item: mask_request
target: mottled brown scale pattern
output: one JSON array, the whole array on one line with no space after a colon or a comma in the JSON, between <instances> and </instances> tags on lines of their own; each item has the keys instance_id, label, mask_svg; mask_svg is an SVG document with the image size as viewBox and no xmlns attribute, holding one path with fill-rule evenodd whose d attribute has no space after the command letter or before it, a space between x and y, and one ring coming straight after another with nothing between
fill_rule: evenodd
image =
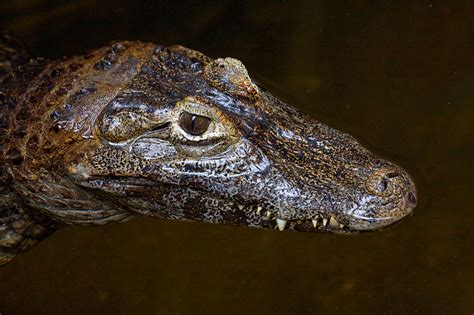
<instances>
[{"instance_id":1,"label":"mottled brown scale pattern","mask_svg":"<svg viewBox=\"0 0 474 315\"><path fill-rule=\"evenodd\" d=\"M55 61L36 59L26 62L22 51L5 39L0 50L1 79L0 96L0 118L2 154L0 158L0 264L5 263L59 227L67 225L97 225L126 220L140 214L176 220L191 220L284 230L347 233L380 229L397 221L411 212L416 203L416 191L411 179L404 170L392 163L378 158L360 145L354 138L331 128L285 104L251 79L242 62L232 58L212 59L199 52L180 46L166 47L142 42L117 42L82 55Z\"/></svg>"}]
</instances>

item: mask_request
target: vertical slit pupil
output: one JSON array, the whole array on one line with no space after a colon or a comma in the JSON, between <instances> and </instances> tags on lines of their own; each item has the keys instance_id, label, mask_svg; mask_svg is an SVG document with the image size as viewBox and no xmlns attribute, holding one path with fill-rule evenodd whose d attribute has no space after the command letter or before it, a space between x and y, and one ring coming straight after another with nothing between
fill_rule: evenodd
<instances>
[{"instance_id":1,"label":"vertical slit pupil","mask_svg":"<svg viewBox=\"0 0 474 315\"><path fill-rule=\"evenodd\" d=\"M195 132L195 128L196 116L194 115L192 115L191 122L191 131L194 132Z\"/></svg>"}]
</instances>

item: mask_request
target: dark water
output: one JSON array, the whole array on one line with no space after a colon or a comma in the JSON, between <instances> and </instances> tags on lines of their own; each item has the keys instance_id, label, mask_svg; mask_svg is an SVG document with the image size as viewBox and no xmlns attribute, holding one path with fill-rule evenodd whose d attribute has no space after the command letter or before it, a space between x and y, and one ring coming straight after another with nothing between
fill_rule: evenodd
<instances>
[{"instance_id":1,"label":"dark water","mask_svg":"<svg viewBox=\"0 0 474 315\"><path fill-rule=\"evenodd\" d=\"M35 54L51 58L72 54L103 45L113 39L139 39L167 44L178 43L200 50L212 56L232 56L243 60L251 73L287 101L332 126L352 134L377 153L401 164L413 175L418 187L420 203L414 215L395 228L379 233L349 236L279 232L194 223L183 223L142 218L126 223L97 228L74 227L63 229L0 271L0 314L63 313L142 314L472 314L474 310L474 232L473 182L474 34L474 5L469 1L419 1L415 4L400 4L396 1L290 1L274 1L270 4L229 1L210 2L110 1L4 1L0 2L0 28L12 28L24 39Z\"/></svg>"}]
</instances>

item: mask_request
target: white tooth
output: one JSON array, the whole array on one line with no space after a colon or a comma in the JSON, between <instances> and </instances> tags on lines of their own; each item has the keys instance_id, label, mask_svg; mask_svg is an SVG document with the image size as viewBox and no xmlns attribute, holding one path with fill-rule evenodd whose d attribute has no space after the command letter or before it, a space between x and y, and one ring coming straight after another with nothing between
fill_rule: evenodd
<instances>
[{"instance_id":1,"label":"white tooth","mask_svg":"<svg viewBox=\"0 0 474 315\"><path fill-rule=\"evenodd\" d=\"M244 209L244 205L238 205L238 207L241 211L242 210Z\"/></svg>"},{"instance_id":2,"label":"white tooth","mask_svg":"<svg viewBox=\"0 0 474 315\"><path fill-rule=\"evenodd\" d=\"M279 230L282 231L284 230L287 222L287 220L279 219L277 217L276 222L277 220L277 225Z\"/></svg>"},{"instance_id":3,"label":"white tooth","mask_svg":"<svg viewBox=\"0 0 474 315\"><path fill-rule=\"evenodd\" d=\"M258 206L256 212L257 214L261 214L260 213L262 209L262 207L260 206Z\"/></svg>"},{"instance_id":4,"label":"white tooth","mask_svg":"<svg viewBox=\"0 0 474 315\"><path fill-rule=\"evenodd\" d=\"M312 223L315 229L317 226L317 220L312 220Z\"/></svg>"},{"instance_id":5,"label":"white tooth","mask_svg":"<svg viewBox=\"0 0 474 315\"><path fill-rule=\"evenodd\" d=\"M230 202L229 205L232 206L235 204L232 202Z\"/></svg>"},{"instance_id":6,"label":"white tooth","mask_svg":"<svg viewBox=\"0 0 474 315\"><path fill-rule=\"evenodd\" d=\"M328 222L329 221L325 218L323 218L323 226L326 226Z\"/></svg>"},{"instance_id":7,"label":"white tooth","mask_svg":"<svg viewBox=\"0 0 474 315\"><path fill-rule=\"evenodd\" d=\"M270 211L266 211L266 217L269 218L271 214L271 212Z\"/></svg>"},{"instance_id":8,"label":"white tooth","mask_svg":"<svg viewBox=\"0 0 474 315\"><path fill-rule=\"evenodd\" d=\"M336 227L339 225L339 224L336 219L332 216L331 215L330 220L329 222L331 226Z\"/></svg>"},{"instance_id":9,"label":"white tooth","mask_svg":"<svg viewBox=\"0 0 474 315\"><path fill-rule=\"evenodd\" d=\"M339 226L341 229L345 227L344 226L343 224L339 224Z\"/></svg>"}]
</instances>

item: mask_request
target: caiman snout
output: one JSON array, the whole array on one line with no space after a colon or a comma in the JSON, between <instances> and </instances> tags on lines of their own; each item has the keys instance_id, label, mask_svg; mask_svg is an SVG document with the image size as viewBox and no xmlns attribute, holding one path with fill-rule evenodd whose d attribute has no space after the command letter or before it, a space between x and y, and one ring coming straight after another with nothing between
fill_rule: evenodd
<instances>
[{"instance_id":1,"label":"caiman snout","mask_svg":"<svg viewBox=\"0 0 474 315\"><path fill-rule=\"evenodd\" d=\"M366 187L367 191L376 195L381 196L389 196L395 192L397 187L403 185L408 185L406 197L408 203L416 205L416 199L414 186L411 179L408 174L404 171L398 168L394 167L382 167L378 169L371 174L367 182Z\"/></svg>"},{"instance_id":2,"label":"caiman snout","mask_svg":"<svg viewBox=\"0 0 474 315\"><path fill-rule=\"evenodd\" d=\"M358 207L349 213L352 222L349 226L358 230L371 230L383 228L397 221L410 214L417 204L416 188L411 178L401 167L395 166L383 166L375 170L368 178L365 184L365 188L368 194L358 202Z\"/></svg>"}]
</instances>

